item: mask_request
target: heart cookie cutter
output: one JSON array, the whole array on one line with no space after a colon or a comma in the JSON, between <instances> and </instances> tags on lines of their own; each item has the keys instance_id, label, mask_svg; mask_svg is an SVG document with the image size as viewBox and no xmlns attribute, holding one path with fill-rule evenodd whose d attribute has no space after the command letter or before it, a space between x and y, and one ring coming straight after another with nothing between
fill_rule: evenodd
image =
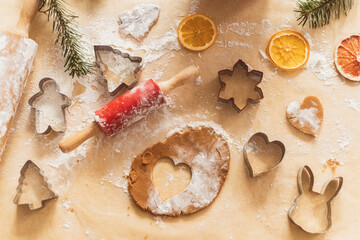
<instances>
[{"instance_id":1,"label":"heart cookie cutter","mask_svg":"<svg viewBox=\"0 0 360 240\"><path fill-rule=\"evenodd\" d=\"M241 60L238 60L234 65L232 70L226 69L218 72L218 79L220 83L220 89L218 95L219 101L227 103L231 102L234 109L239 113L247 107L251 103L259 103L264 97L262 90L258 86L261 82L263 78L263 73L259 71L253 69L247 64ZM243 96L243 93L235 93L230 96L224 96L227 84L225 82L223 78L228 77L233 78L236 72L240 72L238 71L243 71L241 78L237 79L238 81L237 85L242 89L247 84L251 83L252 93L247 92L248 96L247 96L245 101L241 104L237 101L237 96ZM253 97L248 95L253 94ZM247 80L246 84L243 83Z\"/></svg>"},{"instance_id":2,"label":"heart cookie cutter","mask_svg":"<svg viewBox=\"0 0 360 240\"><path fill-rule=\"evenodd\" d=\"M17 193L13 201L14 204L21 205L28 205L30 210L33 210L43 208L45 205L45 201L56 198L57 196L51 188L51 185L46 181L48 181L42 170L33 162L30 160L28 160L21 169L20 174L19 183L17 189L16 188ZM36 190L33 189L27 190L28 189L36 185ZM28 181L28 178L32 178L32 180ZM39 184L40 181L42 181L42 185ZM32 172L27 172L32 170L33 168Z\"/></svg>"},{"instance_id":3,"label":"heart cookie cutter","mask_svg":"<svg viewBox=\"0 0 360 240\"><path fill-rule=\"evenodd\" d=\"M258 132L253 135L244 146L243 151L244 160L248 170L250 177L253 178L266 173L273 170L278 167L281 163L284 157L285 153L285 145L281 142L277 140L270 142L267 135L261 132ZM278 158L278 160L274 162L275 164L269 166L262 167L265 169L259 172L255 169L255 162L252 163L251 158L249 154L253 152L255 154L265 154L264 156L260 157L259 161L266 157ZM271 147L268 151L264 151L261 144L259 140L263 141L265 145ZM276 147L281 154L277 156L268 154L276 151ZM272 160L274 159L269 159Z\"/></svg>"},{"instance_id":4,"label":"heart cookie cutter","mask_svg":"<svg viewBox=\"0 0 360 240\"><path fill-rule=\"evenodd\" d=\"M116 95L119 91L125 87L129 89L133 88L137 83L136 73L141 69L142 58L137 56L132 56L117 49L107 45L95 45L94 47L96 62L96 64L100 69L106 85L111 96ZM112 59L104 59L107 57ZM110 64L114 67L112 69ZM123 62L118 62L120 60Z\"/></svg>"},{"instance_id":5,"label":"heart cookie cutter","mask_svg":"<svg viewBox=\"0 0 360 240\"><path fill-rule=\"evenodd\" d=\"M288 212L288 216L291 221L300 228L305 231L312 234L324 233L330 229L332 225L331 214L331 202L339 192L341 190L343 183L343 177L337 177L333 178L324 184L322 189L320 193L313 191L314 180L314 176L310 167L305 165L306 166L301 167L298 173L297 178L297 182L299 194L294 201ZM314 221L308 222L309 216L312 219L316 218L314 211L321 211L321 213L326 212L326 214L320 219L319 226L315 226L318 228L311 229L311 227L314 227ZM309 210L310 212L308 216L303 217L304 213L300 211L302 211ZM313 202L308 201L309 196L313 197ZM308 205L312 203L313 207Z\"/></svg>"},{"instance_id":6,"label":"heart cookie cutter","mask_svg":"<svg viewBox=\"0 0 360 240\"><path fill-rule=\"evenodd\" d=\"M65 108L69 107L71 104L71 100L65 95L59 92L59 87L55 80L47 77L42 79L39 84L40 91L31 97L28 101L28 103L35 112L35 126L37 134L47 134L51 132L51 130L61 133L65 132L66 128ZM46 106L50 103L58 104L60 108L61 116L57 116L58 112L51 106ZM54 123L54 118L58 118L59 122L58 124ZM46 91L51 91L51 94L47 94Z\"/></svg>"}]
</instances>

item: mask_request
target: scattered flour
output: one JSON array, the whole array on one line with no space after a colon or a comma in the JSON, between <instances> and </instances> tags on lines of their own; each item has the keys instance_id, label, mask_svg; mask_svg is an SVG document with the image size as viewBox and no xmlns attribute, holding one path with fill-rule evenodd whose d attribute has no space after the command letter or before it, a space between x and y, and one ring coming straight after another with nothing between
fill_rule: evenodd
<instances>
[{"instance_id":1,"label":"scattered flour","mask_svg":"<svg viewBox=\"0 0 360 240\"><path fill-rule=\"evenodd\" d=\"M257 23L253 22L243 21L245 22L237 22L226 24L225 23L219 24L219 33L222 34L227 34L230 32L232 32L240 36L244 36L248 37L256 33L256 29Z\"/></svg>"},{"instance_id":2,"label":"scattered flour","mask_svg":"<svg viewBox=\"0 0 360 240\"><path fill-rule=\"evenodd\" d=\"M263 50L259 50L259 53L264 60L269 60L270 61L269 57L267 55Z\"/></svg>"},{"instance_id":3,"label":"scattered flour","mask_svg":"<svg viewBox=\"0 0 360 240\"><path fill-rule=\"evenodd\" d=\"M70 225L67 221L67 223L63 224L63 227L67 229L71 228L70 227Z\"/></svg>"},{"instance_id":4,"label":"scattered flour","mask_svg":"<svg viewBox=\"0 0 360 240\"><path fill-rule=\"evenodd\" d=\"M123 193L128 193L128 183L126 177L115 175L111 170L109 171L108 171L106 175L102 178L100 183L102 184L105 182L107 182L115 186L116 187L120 188L125 192ZM127 176L130 169L126 170L123 173L124 176Z\"/></svg>"},{"instance_id":5,"label":"scattered flour","mask_svg":"<svg viewBox=\"0 0 360 240\"><path fill-rule=\"evenodd\" d=\"M165 33L160 37L151 41L151 43L142 47L146 52L144 58L144 67L148 62L153 62L159 59L163 56L170 51L177 51L181 49L177 39L177 34L175 28L172 27L169 31Z\"/></svg>"},{"instance_id":6,"label":"scattered flour","mask_svg":"<svg viewBox=\"0 0 360 240\"><path fill-rule=\"evenodd\" d=\"M189 12L190 16L192 14L198 13L199 10L200 0L191 0Z\"/></svg>"},{"instance_id":7,"label":"scattered flour","mask_svg":"<svg viewBox=\"0 0 360 240\"><path fill-rule=\"evenodd\" d=\"M360 112L360 101L357 101L353 99L346 99L344 100L348 103L348 107L349 107L356 111Z\"/></svg>"},{"instance_id":8,"label":"scattered flour","mask_svg":"<svg viewBox=\"0 0 360 240\"><path fill-rule=\"evenodd\" d=\"M160 216L155 216L154 218L156 221L156 225L157 225L161 228L166 228L165 224Z\"/></svg>"},{"instance_id":9,"label":"scattered flour","mask_svg":"<svg viewBox=\"0 0 360 240\"><path fill-rule=\"evenodd\" d=\"M199 75L197 79L195 80L195 84L198 86L202 84L203 82L203 81L200 75Z\"/></svg>"},{"instance_id":10,"label":"scattered flour","mask_svg":"<svg viewBox=\"0 0 360 240\"><path fill-rule=\"evenodd\" d=\"M305 67L307 69L314 73L318 78L325 81L325 85L331 85L334 83L326 81L339 75L338 74L334 66L333 53L329 51L329 49L326 40L326 35L324 31L322 33L322 42L314 42L310 34L306 33L304 36L308 41L310 45L311 50L310 55L308 62Z\"/></svg>"},{"instance_id":11,"label":"scattered flour","mask_svg":"<svg viewBox=\"0 0 360 240\"><path fill-rule=\"evenodd\" d=\"M152 26L157 20L159 16L160 11L160 7L156 5L150 4L141 4L136 6L131 10L123 12L119 16L119 31L126 35L130 35L139 41L143 39L147 34Z\"/></svg>"},{"instance_id":12,"label":"scattered flour","mask_svg":"<svg viewBox=\"0 0 360 240\"><path fill-rule=\"evenodd\" d=\"M72 207L72 203L69 199L68 201L64 201L63 206L67 211L71 211Z\"/></svg>"}]
</instances>

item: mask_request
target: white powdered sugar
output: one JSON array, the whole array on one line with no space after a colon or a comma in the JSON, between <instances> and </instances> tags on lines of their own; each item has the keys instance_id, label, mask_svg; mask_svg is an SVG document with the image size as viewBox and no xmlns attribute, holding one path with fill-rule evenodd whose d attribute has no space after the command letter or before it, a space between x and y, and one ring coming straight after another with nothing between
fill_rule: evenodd
<instances>
[{"instance_id":1,"label":"white powdered sugar","mask_svg":"<svg viewBox=\"0 0 360 240\"><path fill-rule=\"evenodd\" d=\"M160 11L160 7L156 5L150 4L141 4L136 6L132 9L124 12L119 15L119 31L126 35L130 35L139 41L143 39L147 34L152 26L157 20L159 16Z\"/></svg>"},{"instance_id":2,"label":"white powdered sugar","mask_svg":"<svg viewBox=\"0 0 360 240\"><path fill-rule=\"evenodd\" d=\"M299 122L300 126L303 127L307 125L311 127L314 132L317 132L320 126L320 121L317 117L316 115L318 111L318 109L313 107L305 109L300 109L300 104L294 101L288 105L287 112L290 115L295 119L295 121Z\"/></svg>"}]
</instances>

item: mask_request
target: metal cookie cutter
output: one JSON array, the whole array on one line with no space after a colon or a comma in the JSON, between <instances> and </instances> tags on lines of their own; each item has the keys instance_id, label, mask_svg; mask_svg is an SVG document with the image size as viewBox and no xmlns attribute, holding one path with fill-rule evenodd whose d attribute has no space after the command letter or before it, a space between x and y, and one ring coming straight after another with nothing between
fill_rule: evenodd
<instances>
[{"instance_id":1,"label":"metal cookie cutter","mask_svg":"<svg viewBox=\"0 0 360 240\"><path fill-rule=\"evenodd\" d=\"M131 56L127 53L122 52L118 49L112 48L111 46L103 45L95 45L94 48L96 60L96 64L100 69L106 85L111 96L115 96L121 89L125 87L129 89L133 88L136 84L138 80L137 81L136 73L140 70L141 66L142 58L137 56Z\"/></svg>"},{"instance_id":2,"label":"metal cookie cutter","mask_svg":"<svg viewBox=\"0 0 360 240\"><path fill-rule=\"evenodd\" d=\"M261 101L264 97L262 90L256 85L260 84L263 78L263 73L257 70L253 70L251 67L241 60L238 60L233 67L233 70L226 69L218 72L218 79L220 83L220 89L218 95L219 101L227 103L231 102L233 107L237 112L241 112L243 110L251 103L257 103ZM227 87L230 82L232 82L231 86ZM233 77L236 82L231 81Z\"/></svg>"},{"instance_id":3,"label":"metal cookie cutter","mask_svg":"<svg viewBox=\"0 0 360 240\"><path fill-rule=\"evenodd\" d=\"M331 202L340 190L343 184L343 177L337 177L333 178L324 184L320 193L313 191L314 176L309 166L302 166L298 172L297 181L299 193L288 212L289 219L296 225L306 232L313 234L323 233L330 229L332 224L331 215ZM313 221L309 221L310 218Z\"/></svg>"},{"instance_id":4,"label":"metal cookie cutter","mask_svg":"<svg viewBox=\"0 0 360 240\"><path fill-rule=\"evenodd\" d=\"M40 134L48 134L52 129L53 131L63 133L66 129L65 108L69 107L72 101L65 95L59 92L59 88L55 80L51 78L43 78L39 83L40 92L37 93L30 98L28 102L29 104L35 112L35 124L36 132Z\"/></svg>"},{"instance_id":5,"label":"metal cookie cutter","mask_svg":"<svg viewBox=\"0 0 360 240\"><path fill-rule=\"evenodd\" d=\"M20 174L19 183L17 189L17 193L13 201L16 205L28 205L30 210L40 209L40 208L44 207L44 202L51 199L58 197L51 188L51 185L47 182L47 178L43 174L43 173L37 165L30 160L28 160L21 169Z\"/></svg>"},{"instance_id":6,"label":"metal cookie cutter","mask_svg":"<svg viewBox=\"0 0 360 240\"><path fill-rule=\"evenodd\" d=\"M278 167L282 161L285 154L285 146L282 142L278 141L274 141L270 142L266 134L259 132L252 136L244 146L243 151L243 156L251 178L261 175L274 169Z\"/></svg>"}]
</instances>

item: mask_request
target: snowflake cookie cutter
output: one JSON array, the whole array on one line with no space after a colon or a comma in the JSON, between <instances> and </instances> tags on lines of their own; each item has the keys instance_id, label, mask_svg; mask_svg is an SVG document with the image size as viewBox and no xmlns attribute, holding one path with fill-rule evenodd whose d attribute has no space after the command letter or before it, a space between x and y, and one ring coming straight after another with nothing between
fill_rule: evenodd
<instances>
[{"instance_id":1,"label":"snowflake cookie cutter","mask_svg":"<svg viewBox=\"0 0 360 240\"><path fill-rule=\"evenodd\" d=\"M227 103L231 102L234 109L239 113L246 108L249 104L258 103L264 98L263 92L258 86L261 82L263 78L263 73L257 70L253 70L248 64L239 59L234 65L232 70L226 69L222 70L218 72L218 79L220 83L220 89L218 95L219 101ZM227 84L225 78L234 78L237 72L240 72L243 76L237 80L237 88L233 88L229 91L233 92L229 97L229 93L226 93L226 88ZM243 88L249 87L251 83L251 92L244 90ZM247 97L243 97L243 94L240 92L244 92L249 95ZM237 97L242 97L242 102L241 104ZM250 93L254 96L249 96Z\"/></svg>"},{"instance_id":2,"label":"snowflake cookie cutter","mask_svg":"<svg viewBox=\"0 0 360 240\"><path fill-rule=\"evenodd\" d=\"M116 95L119 91L125 87L129 89L133 88L137 84L138 80L136 74L141 68L142 57L136 56L132 56L129 54L107 45L95 45L94 47L96 62L96 64L99 68L103 77L104 83L107 87L109 93L112 96ZM124 67L126 64L129 68Z\"/></svg>"},{"instance_id":3,"label":"snowflake cookie cutter","mask_svg":"<svg viewBox=\"0 0 360 240\"><path fill-rule=\"evenodd\" d=\"M65 132L66 128L65 108L69 107L71 104L70 98L63 94L59 92L59 87L56 81L51 78L47 77L40 80L39 85L40 91L31 97L28 101L28 103L35 112L35 126L37 134L48 134L52 130L56 132L61 133ZM60 109L57 109L53 106L57 104Z\"/></svg>"},{"instance_id":4,"label":"snowflake cookie cutter","mask_svg":"<svg viewBox=\"0 0 360 240\"><path fill-rule=\"evenodd\" d=\"M292 223L293 223L306 232L314 234L324 233L330 229L332 225L331 210L331 202L339 192L341 190L343 183L343 177L334 177L323 185L321 192L316 192L313 190L314 180L314 176L310 167L305 165L306 166L301 167L297 176L297 183L299 192L288 212L288 216ZM313 220L308 222L309 217ZM320 219L319 215L323 215Z\"/></svg>"},{"instance_id":5,"label":"snowflake cookie cutter","mask_svg":"<svg viewBox=\"0 0 360 240\"><path fill-rule=\"evenodd\" d=\"M45 201L47 201L56 198L57 196L53 190L52 190L51 186L48 182L48 180L41 169L33 162L30 160L28 160L21 169L20 174L19 183L16 189L17 193L13 201L14 204L19 205L28 205L30 210L34 210L42 208L45 206Z\"/></svg>"},{"instance_id":6,"label":"snowflake cookie cutter","mask_svg":"<svg viewBox=\"0 0 360 240\"><path fill-rule=\"evenodd\" d=\"M285 146L281 141L276 140L270 142L268 137L265 133L259 132L253 135L244 146L243 151L243 155L247 169L251 178L253 178L271 171L277 168L282 162L286 151Z\"/></svg>"}]
</instances>

